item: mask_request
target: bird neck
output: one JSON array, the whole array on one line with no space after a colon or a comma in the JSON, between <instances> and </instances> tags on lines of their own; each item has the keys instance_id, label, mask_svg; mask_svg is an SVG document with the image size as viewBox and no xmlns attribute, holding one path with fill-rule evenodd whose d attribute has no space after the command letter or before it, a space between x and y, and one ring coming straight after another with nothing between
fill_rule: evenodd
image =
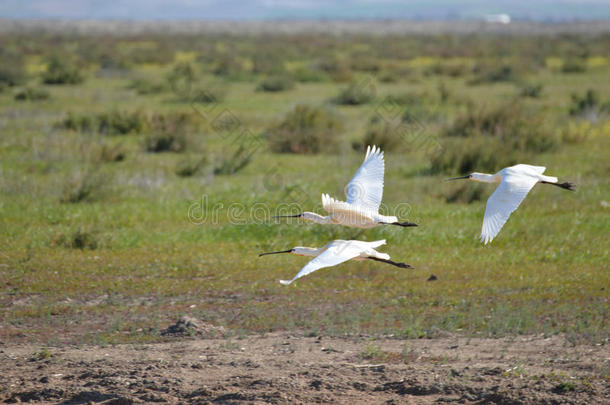
<instances>
[{"instance_id":1,"label":"bird neck","mask_svg":"<svg viewBox=\"0 0 610 405\"><path fill-rule=\"evenodd\" d=\"M492 183L499 182L501 181L501 177L499 175L495 174L491 174L479 173L475 172L471 174L471 180L481 182Z\"/></svg>"},{"instance_id":2,"label":"bird neck","mask_svg":"<svg viewBox=\"0 0 610 405\"><path fill-rule=\"evenodd\" d=\"M303 212L302 215L302 219L321 224L326 224L330 223L330 216L323 216L316 213L310 212Z\"/></svg>"},{"instance_id":3,"label":"bird neck","mask_svg":"<svg viewBox=\"0 0 610 405\"><path fill-rule=\"evenodd\" d=\"M317 256L319 253L320 249L313 248L307 247L294 247L291 253L295 255L304 256Z\"/></svg>"}]
</instances>

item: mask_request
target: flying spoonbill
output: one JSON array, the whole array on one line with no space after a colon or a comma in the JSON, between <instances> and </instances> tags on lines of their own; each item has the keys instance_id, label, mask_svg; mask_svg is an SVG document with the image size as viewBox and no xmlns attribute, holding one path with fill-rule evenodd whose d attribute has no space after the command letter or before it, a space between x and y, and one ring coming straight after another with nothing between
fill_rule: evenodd
<instances>
[{"instance_id":1,"label":"flying spoonbill","mask_svg":"<svg viewBox=\"0 0 610 405\"><path fill-rule=\"evenodd\" d=\"M505 168L494 174L487 174L474 172L469 175L449 179L447 180L468 179L475 181L490 183L500 183L498 187L488 200L486 206L480 239L485 244L489 243L494 239L508 219L512 212L515 211L536 183L551 184L574 192L575 185L569 182L559 183L557 178L543 175L546 167L521 164L517 165Z\"/></svg>"},{"instance_id":2,"label":"flying spoonbill","mask_svg":"<svg viewBox=\"0 0 610 405\"><path fill-rule=\"evenodd\" d=\"M271 254L288 253L301 256L313 256L315 258L305 265L293 279L289 280L279 280L284 285L288 285L297 279L313 272L319 269L336 265L351 259L358 260L372 260L390 264L402 268L413 268L409 265L404 263L398 263L390 260L389 254L377 252L375 248L385 244L387 240L381 240L370 242L351 240L334 240L321 248L297 247L282 251L262 253L258 257Z\"/></svg>"},{"instance_id":3,"label":"flying spoonbill","mask_svg":"<svg viewBox=\"0 0 610 405\"><path fill-rule=\"evenodd\" d=\"M275 218L281 217L300 218L321 224L337 224L359 228L371 228L383 224L388 224L408 227L418 225L410 222L399 222L397 216L387 216L379 214L379 208L382 198L384 183L384 172L385 166L383 152L376 146L368 146L365 158L363 163L347 186L347 202L335 200L327 194L322 194L322 207L331 215L324 216L311 212L304 212L294 215L285 215L275 216Z\"/></svg>"}]
</instances>

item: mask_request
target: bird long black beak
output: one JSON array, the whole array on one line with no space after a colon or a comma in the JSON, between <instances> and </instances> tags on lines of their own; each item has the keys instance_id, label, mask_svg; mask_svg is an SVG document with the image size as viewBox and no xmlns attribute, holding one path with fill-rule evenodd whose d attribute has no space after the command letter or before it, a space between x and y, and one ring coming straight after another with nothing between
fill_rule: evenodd
<instances>
[{"instance_id":1,"label":"bird long black beak","mask_svg":"<svg viewBox=\"0 0 610 405\"><path fill-rule=\"evenodd\" d=\"M282 251L270 252L262 253L258 255L260 257L265 255L278 254L284 253L288 253L292 252L293 249L287 249L289 250Z\"/></svg>"},{"instance_id":2,"label":"bird long black beak","mask_svg":"<svg viewBox=\"0 0 610 405\"><path fill-rule=\"evenodd\" d=\"M272 218L298 218L302 216L302 214L296 214L294 215L284 215L272 216Z\"/></svg>"},{"instance_id":3,"label":"bird long black beak","mask_svg":"<svg viewBox=\"0 0 610 405\"><path fill-rule=\"evenodd\" d=\"M470 175L465 175L467 176L456 177L447 179L444 181L449 181L461 179L466 179L470 178Z\"/></svg>"}]
</instances>

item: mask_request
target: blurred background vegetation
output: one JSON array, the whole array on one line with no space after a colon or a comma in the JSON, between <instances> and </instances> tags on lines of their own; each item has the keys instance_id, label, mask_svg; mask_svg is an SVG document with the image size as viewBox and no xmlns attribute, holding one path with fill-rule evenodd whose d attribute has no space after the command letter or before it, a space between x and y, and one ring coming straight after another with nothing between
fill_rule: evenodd
<instances>
[{"instance_id":1,"label":"blurred background vegetation","mask_svg":"<svg viewBox=\"0 0 610 405\"><path fill-rule=\"evenodd\" d=\"M310 334L392 334L405 337L433 337L445 331L496 336L508 333L565 333L573 339L604 340L608 335L608 222L610 162L610 33L504 34L330 34L326 33L86 34L18 30L0 34L0 341L105 342L160 340L159 329L185 312L240 334L295 328ZM420 224L420 228L359 230L270 221L269 215L288 202L319 212L321 192L340 198L369 144L378 144L386 153L386 214L395 206L410 207L399 214ZM486 199L494 187L443 183L444 177L476 171L493 172L517 162L548 166L548 174L579 184L575 194L540 187L534 190L491 246L483 247L477 241ZM307 260L291 257L256 258L258 252L301 245L320 246L335 238L388 239L385 252L416 267L412 272L353 262L315 274L288 289L276 281L293 275ZM197 207L202 221L189 221L188 212Z\"/></svg>"}]
</instances>

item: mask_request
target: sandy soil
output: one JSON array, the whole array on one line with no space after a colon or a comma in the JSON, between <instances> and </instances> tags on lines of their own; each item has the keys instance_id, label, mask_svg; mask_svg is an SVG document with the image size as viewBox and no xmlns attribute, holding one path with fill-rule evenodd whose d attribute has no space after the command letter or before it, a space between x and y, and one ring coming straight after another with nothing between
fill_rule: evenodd
<instances>
[{"instance_id":1,"label":"sandy soil","mask_svg":"<svg viewBox=\"0 0 610 405\"><path fill-rule=\"evenodd\" d=\"M561 337L544 338L536 336L489 339L454 337L416 340L310 337L279 333L229 340L225 338L204 339L175 335L169 342L150 344L51 348L42 352L39 346L17 345L0 348L0 401L75 404L105 403L118 404L162 402L197 404L269 403L412 404L448 403L557 404L610 404L610 351L608 345L572 345Z\"/></svg>"}]
</instances>

